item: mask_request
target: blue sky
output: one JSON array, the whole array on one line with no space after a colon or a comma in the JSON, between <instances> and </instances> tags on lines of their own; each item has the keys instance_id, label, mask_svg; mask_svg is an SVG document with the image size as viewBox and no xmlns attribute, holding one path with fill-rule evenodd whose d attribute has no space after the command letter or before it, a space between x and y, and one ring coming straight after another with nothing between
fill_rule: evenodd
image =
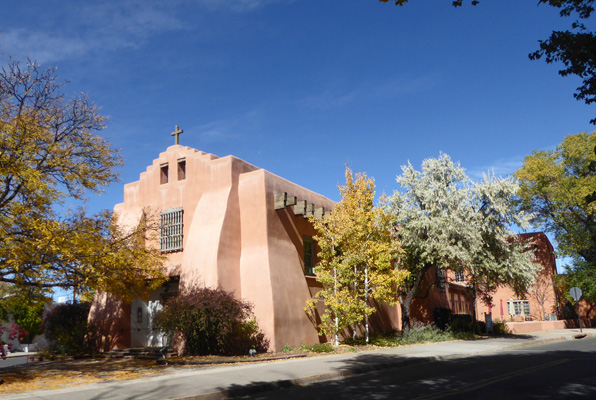
<instances>
[{"instance_id":1,"label":"blue sky","mask_svg":"<svg viewBox=\"0 0 596 400\"><path fill-rule=\"evenodd\" d=\"M451 7L451 1L413 0L402 8L372 0L226 0L113 1L3 0L0 6L0 60L4 65L8 56L18 59L29 57L47 66L57 66L60 78L70 80L65 93L86 92L111 120L102 134L121 150L127 164L121 169L121 182L110 185L102 197L93 196L87 205L92 212L122 202L124 183L135 181L158 154L175 142L170 135L176 124L185 130L180 143L219 156L233 155L335 200L339 200L337 185L343 183L345 164L376 179L378 192L392 193L398 187L394 179L409 160L418 170L423 159L447 153L476 178L489 169L504 177L520 167L524 156L534 149L552 149L568 134L594 130L588 121L596 115L596 108L573 100L572 95L580 80L559 77L556 66L529 60L528 55L554 29L566 28L572 21L560 18L555 8L521 0L481 1L479 6Z\"/></svg>"}]
</instances>

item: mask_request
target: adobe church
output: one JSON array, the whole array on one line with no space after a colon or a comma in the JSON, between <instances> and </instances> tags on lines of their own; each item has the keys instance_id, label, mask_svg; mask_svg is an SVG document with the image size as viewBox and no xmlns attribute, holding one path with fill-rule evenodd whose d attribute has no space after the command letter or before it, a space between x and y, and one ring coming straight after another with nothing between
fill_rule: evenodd
<instances>
[{"instance_id":1,"label":"adobe church","mask_svg":"<svg viewBox=\"0 0 596 400\"><path fill-rule=\"evenodd\" d=\"M89 319L101 327L109 341L108 347L165 346L165 340L151 330L151 318L165 300L183 286L204 285L208 287L220 287L253 304L256 318L260 327L269 339L271 351L279 351L285 343L295 347L303 343L318 343L320 338L303 308L317 285L313 272L317 250L311 237L316 233L306 217L312 214L323 214L334 208L333 201L232 156L220 158L179 144L178 135L183 132L176 126L176 144L169 147L140 176L138 181L124 185L124 202L113 208L121 224L130 226L137 223L144 207L160 211L161 224L160 241L161 251L167 254L166 266L170 281L146 299L137 299L130 306L105 295L96 296Z\"/></svg>"}]
</instances>

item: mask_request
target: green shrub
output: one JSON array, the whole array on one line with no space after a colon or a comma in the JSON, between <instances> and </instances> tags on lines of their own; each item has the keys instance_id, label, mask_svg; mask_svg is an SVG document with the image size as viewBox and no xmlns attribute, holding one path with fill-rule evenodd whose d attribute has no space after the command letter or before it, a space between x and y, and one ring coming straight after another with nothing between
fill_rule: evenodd
<instances>
[{"instance_id":1,"label":"green shrub","mask_svg":"<svg viewBox=\"0 0 596 400\"><path fill-rule=\"evenodd\" d=\"M224 346L226 353L231 354L243 355L248 354L251 349L255 350L259 353L267 352L268 348L268 341L265 337L264 333L260 331L257 321L254 318L246 321L240 321L239 323L235 324L230 335L226 337Z\"/></svg>"},{"instance_id":2,"label":"green shrub","mask_svg":"<svg viewBox=\"0 0 596 400\"><path fill-rule=\"evenodd\" d=\"M473 333L478 334L485 334L487 333L486 328L486 323L483 321L476 321L473 326L474 328Z\"/></svg>"},{"instance_id":3,"label":"green shrub","mask_svg":"<svg viewBox=\"0 0 596 400\"><path fill-rule=\"evenodd\" d=\"M409 344L429 342L434 342L452 340L456 337L451 332L438 329L434 324L424 325L416 321L412 321L411 328L402 332L397 337L398 344Z\"/></svg>"},{"instance_id":4,"label":"green shrub","mask_svg":"<svg viewBox=\"0 0 596 400\"><path fill-rule=\"evenodd\" d=\"M442 308L436 307L433 312L433 318L435 326L441 330L445 330L448 328L451 316L452 316L452 310L447 308Z\"/></svg>"},{"instance_id":5,"label":"green shrub","mask_svg":"<svg viewBox=\"0 0 596 400\"><path fill-rule=\"evenodd\" d=\"M562 307L562 311L564 319L569 319L574 320L578 319L578 315L575 307L571 302L567 301Z\"/></svg>"},{"instance_id":6,"label":"green shrub","mask_svg":"<svg viewBox=\"0 0 596 400\"><path fill-rule=\"evenodd\" d=\"M283 349L282 347L282 352L294 352L297 350L293 348L287 344L284 344Z\"/></svg>"},{"instance_id":7,"label":"green shrub","mask_svg":"<svg viewBox=\"0 0 596 400\"><path fill-rule=\"evenodd\" d=\"M56 306L44 315L43 321L44 333L49 345L49 352L71 355L89 354L96 352L95 342L92 338L94 329L87 321L90 308L90 303L64 303Z\"/></svg>"},{"instance_id":8,"label":"green shrub","mask_svg":"<svg viewBox=\"0 0 596 400\"><path fill-rule=\"evenodd\" d=\"M334 350L333 346L329 343L320 343L309 346L309 350L313 352L320 353L326 353L333 352Z\"/></svg>"},{"instance_id":9,"label":"green shrub","mask_svg":"<svg viewBox=\"0 0 596 400\"><path fill-rule=\"evenodd\" d=\"M470 332L474 330L473 325L473 316L466 314L455 314L451 315L449 327L451 331L455 333L464 332Z\"/></svg>"},{"instance_id":10,"label":"green shrub","mask_svg":"<svg viewBox=\"0 0 596 400\"><path fill-rule=\"evenodd\" d=\"M399 345L397 338L397 332L395 332L391 334L374 336L370 338L369 342L371 345L383 347L393 347Z\"/></svg>"},{"instance_id":11,"label":"green shrub","mask_svg":"<svg viewBox=\"0 0 596 400\"><path fill-rule=\"evenodd\" d=\"M474 329L478 330L483 329L483 323L479 324L473 329L474 325L470 315L460 318L456 318L456 324L464 325L466 329L472 330L453 331L449 328L445 330L441 330L434 324L425 325L417 321L412 321L411 328L402 332L395 332L388 334L371 336L368 344L381 347L391 347L419 343L446 341L460 339L469 339L474 338ZM364 337L359 337L355 338L348 338L341 342L346 345L366 345Z\"/></svg>"},{"instance_id":12,"label":"green shrub","mask_svg":"<svg viewBox=\"0 0 596 400\"><path fill-rule=\"evenodd\" d=\"M504 322L496 322L498 323L493 323L493 333L496 335L505 335L510 334L510 332L508 328L505 324Z\"/></svg>"},{"instance_id":13,"label":"green shrub","mask_svg":"<svg viewBox=\"0 0 596 400\"><path fill-rule=\"evenodd\" d=\"M364 336L359 336L355 338L352 337L344 339L341 343L347 345L359 345L363 346L367 345L372 345L382 347L392 347L398 345L396 341L396 337L397 331L387 333L383 334L378 334L370 335L368 344L366 341Z\"/></svg>"},{"instance_id":14,"label":"green shrub","mask_svg":"<svg viewBox=\"0 0 596 400\"><path fill-rule=\"evenodd\" d=\"M486 334L486 323L483 321L474 321L473 315L463 314L453 314L451 317L451 321L449 327L450 331L457 334L461 333L476 334Z\"/></svg>"},{"instance_id":15,"label":"green shrub","mask_svg":"<svg viewBox=\"0 0 596 400\"><path fill-rule=\"evenodd\" d=\"M186 354L197 355L219 354L224 355L246 355L251 348L259 352L266 352L269 344L263 333L259 329L257 323L253 318L252 305L245 301L235 298L233 294L221 289L198 288L178 295L167 302L162 310L156 314L154 321L154 327L163 332L176 332L181 335L184 340Z\"/></svg>"},{"instance_id":16,"label":"green shrub","mask_svg":"<svg viewBox=\"0 0 596 400\"><path fill-rule=\"evenodd\" d=\"M298 350L315 352L320 353L324 352L326 353L335 351L333 347L330 343L317 343L319 344L310 345L302 344L297 348L293 348L289 345L285 344L282 349L283 352L291 352L293 353L298 351Z\"/></svg>"},{"instance_id":17,"label":"green shrub","mask_svg":"<svg viewBox=\"0 0 596 400\"><path fill-rule=\"evenodd\" d=\"M31 343L34 337L43 333L42 324L42 316L45 309L45 305L51 303L50 299L36 293L30 292L10 292L7 297L0 299L0 321L8 321L10 314L14 318L14 322L27 331L27 335L21 340L21 343Z\"/></svg>"}]
</instances>

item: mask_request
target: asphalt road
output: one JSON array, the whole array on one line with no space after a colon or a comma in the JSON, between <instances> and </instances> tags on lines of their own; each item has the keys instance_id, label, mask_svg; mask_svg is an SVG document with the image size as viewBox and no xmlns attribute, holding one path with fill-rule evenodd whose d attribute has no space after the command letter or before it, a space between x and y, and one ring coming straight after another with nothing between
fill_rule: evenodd
<instances>
[{"instance_id":1,"label":"asphalt road","mask_svg":"<svg viewBox=\"0 0 596 400\"><path fill-rule=\"evenodd\" d=\"M486 355L413 365L346 378L259 394L249 397L256 399L402 399L481 399L485 400L538 399L596 399L596 338L584 338L529 347L516 350Z\"/></svg>"}]
</instances>

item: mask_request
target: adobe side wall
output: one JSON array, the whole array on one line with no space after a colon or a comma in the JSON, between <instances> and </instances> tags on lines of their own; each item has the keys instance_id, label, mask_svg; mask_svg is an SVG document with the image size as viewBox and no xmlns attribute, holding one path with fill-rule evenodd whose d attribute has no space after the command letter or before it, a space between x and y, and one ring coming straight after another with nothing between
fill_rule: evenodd
<instances>
[{"instance_id":1,"label":"adobe side wall","mask_svg":"<svg viewBox=\"0 0 596 400\"><path fill-rule=\"evenodd\" d=\"M259 170L240 176L239 195L241 207L242 245L241 267L242 296L255 304L255 313L261 328L265 331L271 342L271 350L278 351L286 344L296 347L302 344L316 344L320 341L315 327L304 311L304 307L310 296L308 280L304 273L303 244L303 237L312 237L315 233L312 226L305 217L295 215L293 205L276 211L274 201L275 193L283 192L328 210L335 206L333 201L263 170Z\"/></svg>"},{"instance_id":2,"label":"adobe side wall","mask_svg":"<svg viewBox=\"0 0 596 400\"><path fill-rule=\"evenodd\" d=\"M484 320L484 313L492 313L493 320L508 321L522 321L524 318L520 316L510 316L508 311L507 304L507 300L528 300L530 308L530 315L525 317L538 321L543 320L551 314L559 315L559 296L553 284L553 277L557 274L555 261L554 250L545 234L541 232L521 234L520 237L526 241L532 241L533 245L530 251L534 252L536 263L540 264L542 268L533 287L523 298L519 298L510 287L499 287L493 296L493 302L491 308L481 302L478 302L477 319Z\"/></svg>"}]
</instances>

